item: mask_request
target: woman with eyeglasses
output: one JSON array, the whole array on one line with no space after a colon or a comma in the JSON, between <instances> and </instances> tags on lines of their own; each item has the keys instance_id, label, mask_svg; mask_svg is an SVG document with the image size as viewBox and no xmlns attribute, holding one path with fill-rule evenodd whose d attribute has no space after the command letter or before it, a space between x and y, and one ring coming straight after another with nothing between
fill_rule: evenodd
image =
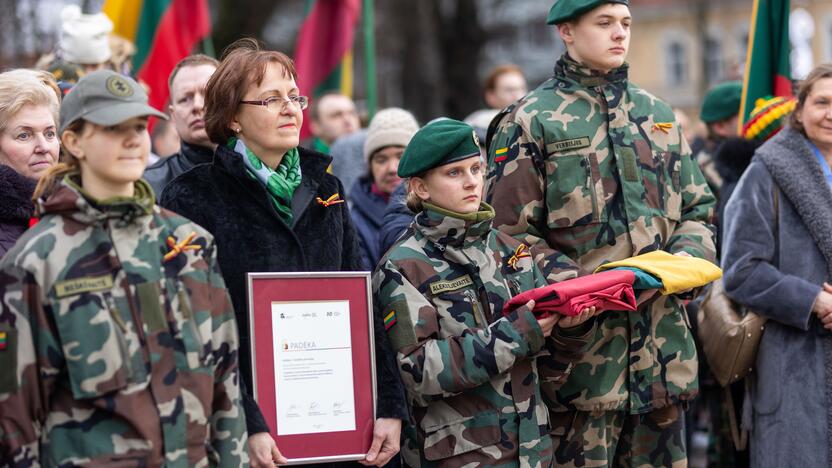
<instances>
[{"instance_id":1,"label":"woman with eyeglasses","mask_svg":"<svg viewBox=\"0 0 832 468\"><path fill-rule=\"evenodd\" d=\"M356 234L344 198L344 190L339 180L326 172L332 157L297 146L308 98L300 95L293 62L284 53L262 50L254 39L241 39L228 47L220 64L207 85L205 121L208 136L218 146L212 163L196 167L172 181L163 191L161 204L203 226L214 235L218 248L218 260L235 308L240 336L240 364L244 395L243 400L249 437L248 449L252 466L268 466L286 462L269 433L269 428L251 395L253 367L251 363L246 275L250 272L307 271L357 271L362 269ZM378 323L375 335L378 383L377 416L373 446L363 464L383 466L398 452L401 420L408 418L402 386L383 326Z\"/></svg>"}]
</instances>

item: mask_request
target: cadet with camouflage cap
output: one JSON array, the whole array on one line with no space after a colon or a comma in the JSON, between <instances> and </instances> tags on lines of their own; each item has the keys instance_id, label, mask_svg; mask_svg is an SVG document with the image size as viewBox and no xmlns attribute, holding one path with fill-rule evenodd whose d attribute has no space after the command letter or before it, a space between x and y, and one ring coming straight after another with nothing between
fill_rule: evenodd
<instances>
[{"instance_id":1,"label":"cadet with camouflage cap","mask_svg":"<svg viewBox=\"0 0 832 468\"><path fill-rule=\"evenodd\" d=\"M534 247L556 249L574 260L583 272L591 272L601 264L656 250L713 259L715 252L711 219L715 201L668 105L628 81L626 59L632 18L626 1L557 0L548 20L556 25L568 51L555 64L554 76L495 118L490 130L487 199L496 209L495 227ZM574 366L566 382L554 392L542 387L552 420L556 466L667 466L686 463L682 404L697 394L697 356L682 300L674 295L651 298L641 297L640 313L606 311L601 315L588 352Z\"/></svg>"},{"instance_id":2,"label":"cadet with camouflage cap","mask_svg":"<svg viewBox=\"0 0 832 468\"><path fill-rule=\"evenodd\" d=\"M505 303L520 292L547 284L537 265L538 257L523 244L491 228L495 210L481 201L483 179L481 153L472 126L448 118L427 125L414 135L399 164L399 176L410 177L409 206L418 214L406 235L383 257L373 276L375 311L384 320L408 395L416 425L406 428L402 454L409 467L501 466L550 467L553 453L548 432L548 418L539 387L541 379L555 386L562 381L593 331L592 309L575 318L561 319L556 329L557 316L537 320L531 310L533 302L504 317L501 312ZM575 272L554 259L548 262L563 278L575 277Z\"/></svg>"},{"instance_id":3,"label":"cadet with camouflage cap","mask_svg":"<svg viewBox=\"0 0 832 468\"><path fill-rule=\"evenodd\" d=\"M136 81L109 71L96 71L81 79L62 103L60 129L65 162L50 169L42 178L35 193L40 220L0 262L0 414L0 466L247 466L245 421L240 403L237 356L238 338L233 310L218 266L213 236L187 219L155 206L152 189L140 179L149 153L148 115L163 116L147 104L147 97Z\"/></svg>"}]
</instances>

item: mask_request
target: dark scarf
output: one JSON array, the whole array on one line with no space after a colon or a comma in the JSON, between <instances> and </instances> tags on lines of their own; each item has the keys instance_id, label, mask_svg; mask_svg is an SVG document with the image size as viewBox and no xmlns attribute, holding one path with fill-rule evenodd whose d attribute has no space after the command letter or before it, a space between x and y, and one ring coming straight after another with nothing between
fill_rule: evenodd
<instances>
[{"instance_id":1,"label":"dark scarf","mask_svg":"<svg viewBox=\"0 0 832 468\"><path fill-rule=\"evenodd\" d=\"M30 179L17 172L9 166L4 165L0 165L0 221L21 224L26 224L33 214L34 210L34 204L31 199L36 185L36 181Z\"/></svg>"}]
</instances>

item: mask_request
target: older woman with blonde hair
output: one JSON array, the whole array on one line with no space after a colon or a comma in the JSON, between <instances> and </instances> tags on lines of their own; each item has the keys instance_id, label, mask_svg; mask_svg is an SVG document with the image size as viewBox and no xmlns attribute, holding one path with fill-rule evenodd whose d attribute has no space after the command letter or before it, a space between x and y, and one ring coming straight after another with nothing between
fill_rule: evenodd
<instances>
[{"instance_id":1,"label":"older woman with blonde hair","mask_svg":"<svg viewBox=\"0 0 832 468\"><path fill-rule=\"evenodd\" d=\"M0 258L4 255L27 228L34 209L31 199L38 178L51 166L57 162L60 144L57 134L57 127L60 92L53 78L46 72L22 69L0 73L0 188Z\"/></svg>"}]
</instances>

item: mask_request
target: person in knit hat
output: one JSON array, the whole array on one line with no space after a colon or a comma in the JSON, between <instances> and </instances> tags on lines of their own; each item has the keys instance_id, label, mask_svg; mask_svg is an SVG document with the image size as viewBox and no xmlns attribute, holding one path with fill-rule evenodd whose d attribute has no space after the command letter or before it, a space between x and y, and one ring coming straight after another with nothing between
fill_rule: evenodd
<instances>
[{"instance_id":1,"label":"person in knit hat","mask_svg":"<svg viewBox=\"0 0 832 468\"><path fill-rule=\"evenodd\" d=\"M351 217L358 233L360 249L365 268L372 270L384 252L379 251L379 234L383 221L383 216L391 195L401 182L397 174L399 162L406 147L415 133L420 129L414 116L408 111L398 108L389 108L378 112L370 123L363 146L363 154L368 167L366 174L358 179L352 187L349 195L351 202Z\"/></svg>"},{"instance_id":2,"label":"person in knit hat","mask_svg":"<svg viewBox=\"0 0 832 468\"><path fill-rule=\"evenodd\" d=\"M91 14L84 14L77 5L67 5L61 12L62 27L57 59L68 63L80 65L86 73L101 69L106 66L112 55L109 36L113 29L113 25L109 18L103 13Z\"/></svg>"}]
</instances>

